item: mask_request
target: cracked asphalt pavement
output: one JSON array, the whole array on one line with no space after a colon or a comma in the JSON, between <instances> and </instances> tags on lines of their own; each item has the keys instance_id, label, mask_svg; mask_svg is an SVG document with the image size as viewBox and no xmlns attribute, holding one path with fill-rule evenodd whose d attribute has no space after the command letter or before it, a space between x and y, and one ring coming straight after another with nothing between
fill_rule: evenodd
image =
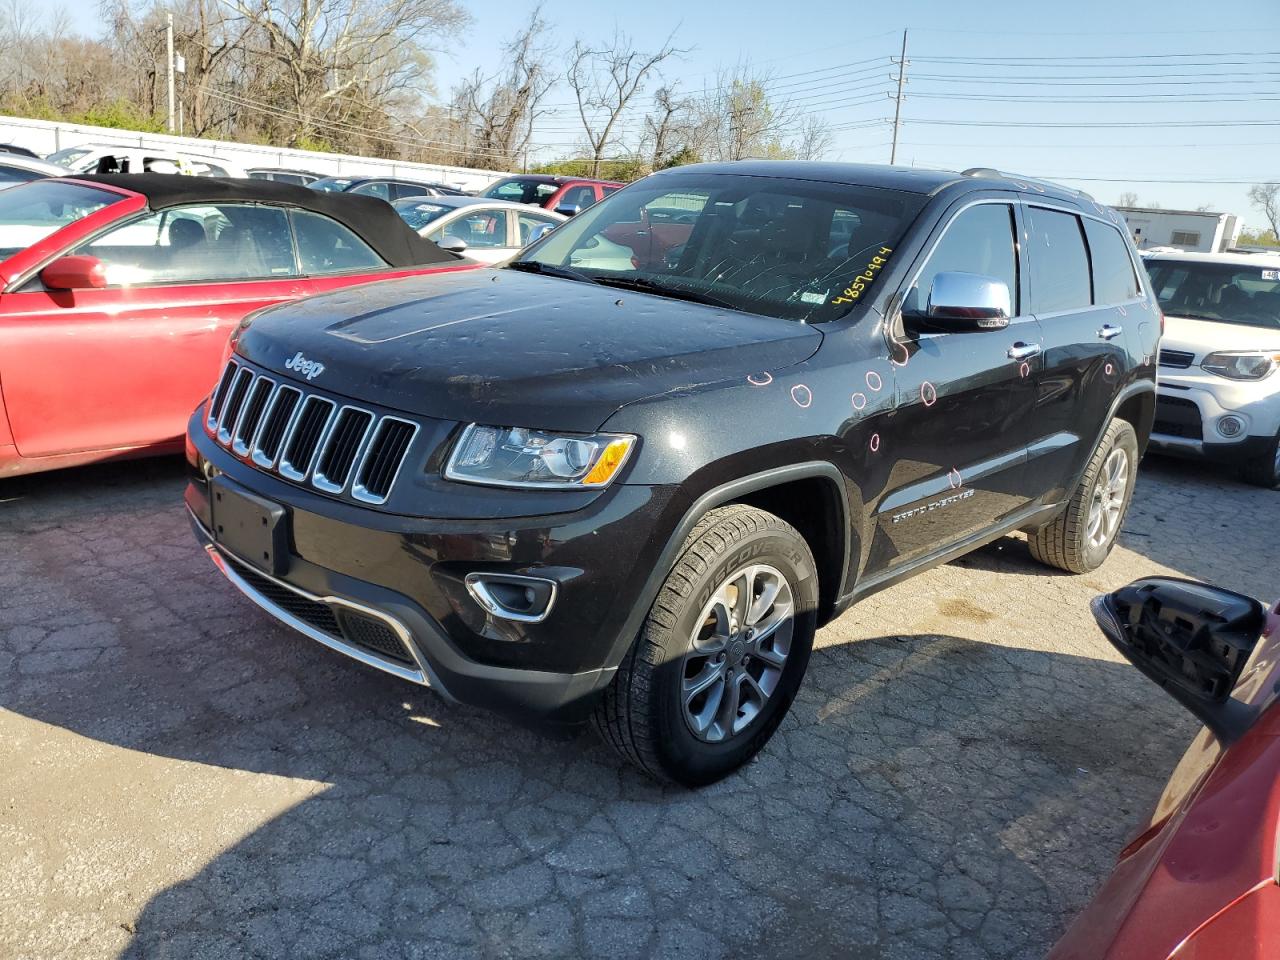
<instances>
[{"instance_id":1,"label":"cracked asphalt pavement","mask_svg":"<svg viewBox=\"0 0 1280 960\"><path fill-rule=\"evenodd\" d=\"M1015 536L870 598L821 632L801 695L774 740L743 772L700 792L658 787L623 765L590 735L553 741L360 666L278 626L230 588L194 544L181 503L181 465L163 459L0 481L0 956L7 958L358 958L583 957L1040 958L1091 895L1195 733L1194 721L1112 652L1091 622L1087 599L1143 575L1163 572L1208 580L1270 598L1280 494L1248 487L1209 467L1148 458L1119 547L1101 570L1079 578L1039 568Z\"/></svg>"}]
</instances>

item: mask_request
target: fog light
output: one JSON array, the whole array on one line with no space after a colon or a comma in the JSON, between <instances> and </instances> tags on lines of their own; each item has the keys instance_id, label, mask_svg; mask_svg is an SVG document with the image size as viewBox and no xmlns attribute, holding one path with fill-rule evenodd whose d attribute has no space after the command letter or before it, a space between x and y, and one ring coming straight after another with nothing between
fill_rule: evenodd
<instances>
[{"instance_id":1,"label":"fog light","mask_svg":"<svg viewBox=\"0 0 1280 960\"><path fill-rule=\"evenodd\" d=\"M518 575L479 573L470 573L463 579L467 590L480 606L493 616L518 622L535 623L543 621L550 613L557 595L557 585L555 581L543 578Z\"/></svg>"},{"instance_id":2,"label":"fog light","mask_svg":"<svg viewBox=\"0 0 1280 960\"><path fill-rule=\"evenodd\" d=\"M1244 424L1241 418L1233 415L1228 415L1220 418L1217 422L1216 428L1219 434L1228 438L1233 438L1241 434L1244 429Z\"/></svg>"}]
</instances>

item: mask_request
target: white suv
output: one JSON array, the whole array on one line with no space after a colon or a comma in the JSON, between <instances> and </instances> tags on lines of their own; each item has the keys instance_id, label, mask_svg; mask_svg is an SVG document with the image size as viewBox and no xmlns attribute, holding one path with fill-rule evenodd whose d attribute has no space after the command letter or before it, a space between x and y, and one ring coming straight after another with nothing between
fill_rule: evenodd
<instances>
[{"instance_id":1,"label":"white suv","mask_svg":"<svg viewBox=\"0 0 1280 960\"><path fill-rule=\"evenodd\" d=\"M1247 480L1268 487L1280 486L1280 325L1280 254L1153 253L1145 257L1145 265L1167 321L1160 348L1157 412L1150 445L1156 450L1237 464Z\"/></svg>"}]
</instances>

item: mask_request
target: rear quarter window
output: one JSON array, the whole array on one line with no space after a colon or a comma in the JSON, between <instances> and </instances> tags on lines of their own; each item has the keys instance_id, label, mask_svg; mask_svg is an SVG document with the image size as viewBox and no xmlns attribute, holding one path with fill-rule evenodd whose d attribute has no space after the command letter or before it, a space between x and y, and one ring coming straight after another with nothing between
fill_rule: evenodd
<instances>
[{"instance_id":1,"label":"rear quarter window","mask_svg":"<svg viewBox=\"0 0 1280 960\"><path fill-rule=\"evenodd\" d=\"M1099 304L1117 304L1133 299L1139 294L1139 284L1128 250L1128 246L1118 230L1102 222L1086 218L1083 222L1089 245L1094 291L1094 303Z\"/></svg>"}]
</instances>

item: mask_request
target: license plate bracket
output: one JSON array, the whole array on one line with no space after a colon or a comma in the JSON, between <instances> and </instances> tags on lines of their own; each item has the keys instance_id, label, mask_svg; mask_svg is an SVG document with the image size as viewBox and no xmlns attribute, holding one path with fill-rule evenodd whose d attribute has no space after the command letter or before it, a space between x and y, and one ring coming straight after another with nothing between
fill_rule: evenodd
<instances>
[{"instance_id":1,"label":"license plate bracket","mask_svg":"<svg viewBox=\"0 0 1280 960\"><path fill-rule=\"evenodd\" d=\"M210 479L210 502L215 540L235 556L267 573L278 576L287 572L289 552L286 512L282 506L253 494L223 476Z\"/></svg>"}]
</instances>

